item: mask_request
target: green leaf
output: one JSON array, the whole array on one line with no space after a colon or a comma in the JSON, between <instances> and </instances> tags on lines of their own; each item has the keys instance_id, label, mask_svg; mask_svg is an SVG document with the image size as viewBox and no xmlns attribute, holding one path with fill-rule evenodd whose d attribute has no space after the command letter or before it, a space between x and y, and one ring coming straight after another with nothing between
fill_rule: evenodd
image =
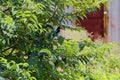
<instances>
[{"instance_id":1,"label":"green leaf","mask_svg":"<svg viewBox=\"0 0 120 80\"><path fill-rule=\"evenodd\" d=\"M48 49L41 49L40 52L40 54L47 54L49 56L53 55L52 54L50 50Z\"/></svg>"}]
</instances>

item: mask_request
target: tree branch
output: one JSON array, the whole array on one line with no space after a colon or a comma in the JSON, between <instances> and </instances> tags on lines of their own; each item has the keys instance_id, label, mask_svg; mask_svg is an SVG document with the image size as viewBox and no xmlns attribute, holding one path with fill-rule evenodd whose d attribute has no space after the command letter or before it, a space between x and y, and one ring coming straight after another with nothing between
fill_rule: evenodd
<instances>
[{"instance_id":1,"label":"tree branch","mask_svg":"<svg viewBox=\"0 0 120 80\"><path fill-rule=\"evenodd\" d=\"M11 46L7 48L2 51L0 51L0 53L6 52L8 50L16 46L14 45L12 46Z\"/></svg>"},{"instance_id":2,"label":"tree branch","mask_svg":"<svg viewBox=\"0 0 120 80\"><path fill-rule=\"evenodd\" d=\"M46 21L46 23L50 21L51 19L52 21L52 19L56 13L58 9L57 7L56 9L56 7L59 2L58 0L55 4L56 4L54 7L54 11L52 16Z\"/></svg>"},{"instance_id":3,"label":"tree branch","mask_svg":"<svg viewBox=\"0 0 120 80\"><path fill-rule=\"evenodd\" d=\"M12 48L11 52L7 55L9 56L12 55L12 54L15 49L16 48Z\"/></svg>"}]
</instances>

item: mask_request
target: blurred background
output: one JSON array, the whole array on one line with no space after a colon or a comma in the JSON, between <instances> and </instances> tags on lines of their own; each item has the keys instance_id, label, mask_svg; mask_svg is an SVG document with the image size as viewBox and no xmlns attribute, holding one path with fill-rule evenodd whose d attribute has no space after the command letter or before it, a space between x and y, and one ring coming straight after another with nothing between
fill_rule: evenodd
<instances>
[{"instance_id":1,"label":"blurred background","mask_svg":"<svg viewBox=\"0 0 120 80\"><path fill-rule=\"evenodd\" d=\"M70 23L67 25L73 25L73 26L75 25L79 27L81 27L81 26L87 30L91 35L91 38L94 40L99 38L103 38L103 41L106 42L110 41L120 43L120 0L111 0L108 4L102 5L101 4L101 8L95 11L90 14L87 15L87 19L86 17L84 20L78 17L79 21L73 21L72 24ZM74 39L78 38L80 38L78 37L82 35L77 33L75 36L74 32L70 35L71 32L69 30L67 33L63 32L64 33L66 33L62 35L69 37L73 34L74 35ZM71 12L73 9L73 7L69 7L71 8L64 10L67 12Z\"/></svg>"}]
</instances>

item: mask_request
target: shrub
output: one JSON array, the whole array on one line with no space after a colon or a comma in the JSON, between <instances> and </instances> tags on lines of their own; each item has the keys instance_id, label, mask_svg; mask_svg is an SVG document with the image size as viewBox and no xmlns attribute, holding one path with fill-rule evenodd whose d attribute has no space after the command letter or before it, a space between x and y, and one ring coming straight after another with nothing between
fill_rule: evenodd
<instances>
[{"instance_id":1,"label":"shrub","mask_svg":"<svg viewBox=\"0 0 120 80\"><path fill-rule=\"evenodd\" d=\"M102 60L104 53L110 49L111 48L111 44L98 44L93 42L88 38L84 39L80 41L77 41L65 39L61 36L57 36L54 40L52 39L53 35L54 29L59 26L63 28L68 28L65 24L69 20L78 18L75 16L79 16L82 18L86 17L85 14L90 12L100 7L100 4L105 2L108 0L94 0L94 4L92 0L84 0L80 1L76 0L0 0L0 77L5 79L12 80L19 80L17 79L24 80L71 80L90 79L94 79L94 77L89 67L98 63L95 63L100 61L98 60ZM64 12L65 7L71 7L69 6L74 5L74 10L70 13ZM82 29L70 28L69 29L75 30L82 31ZM118 66L118 64L117 64L113 66Z\"/></svg>"}]
</instances>

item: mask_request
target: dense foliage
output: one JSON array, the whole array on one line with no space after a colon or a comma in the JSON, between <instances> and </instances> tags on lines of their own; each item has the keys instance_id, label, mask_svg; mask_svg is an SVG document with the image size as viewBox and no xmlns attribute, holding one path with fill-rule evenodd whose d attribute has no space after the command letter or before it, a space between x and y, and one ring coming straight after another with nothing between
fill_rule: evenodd
<instances>
[{"instance_id":1,"label":"dense foliage","mask_svg":"<svg viewBox=\"0 0 120 80\"><path fill-rule=\"evenodd\" d=\"M95 61L101 62L100 61L106 51L110 49L112 44L99 44L92 42L89 38L85 39L83 39L80 41L69 40L65 40L65 38L61 36L57 36L54 40L52 39L53 35L54 29L59 26L63 29L68 27L63 24L66 24L68 20L78 18L75 16L80 16L81 18L86 17L85 14L90 12L98 8L99 8L100 4L106 2L106 0L94 0L40 0L0 0L0 78L11 80L80 80L85 79L89 80L96 79L100 79L96 76L95 78L93 75L98 75L96 71L95 73L89 72L95 69L90 70L90 67L94 67L91 65L99 64ZM71 7L69 6L74 6L74 10L71 12L65 12L65 7ZM71 28L72 30L76 30L77 29ZM80 32L83 29L79 29ZM119 67L118 66L117 63L115 66ZM106 65L110 63L105 63ZM105 67L104 65L103 63L103 67ZM113 66L109 66L107 67L111 67Z\"/></svg>"}]
</instances>

